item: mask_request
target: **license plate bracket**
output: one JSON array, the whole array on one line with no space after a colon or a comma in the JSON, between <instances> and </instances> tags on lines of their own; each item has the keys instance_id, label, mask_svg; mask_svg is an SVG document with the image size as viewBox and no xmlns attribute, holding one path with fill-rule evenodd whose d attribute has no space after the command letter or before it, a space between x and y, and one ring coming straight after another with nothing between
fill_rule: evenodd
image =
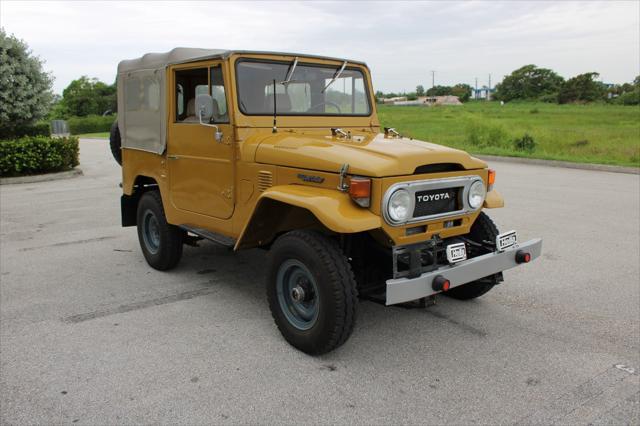
<instances>
[{"instance_id":1,"label":"license plate bracket","mask_svg":"<svg viewBox=\"0 0 640 426\"><path fill-rule=\"evenodd\" d=\"M446 255L448 263L454 263L462 261L467 259L466 248L465 243L457 243L451 244L446 246Z\"/></svg>"},{"instance_id":2,"label":"license plate bracket","mask_svg":"<svg viewBox=\"0 0 640 426\"><path fill-rule=\"evenodd\" d=\"M506 249L517 245L518 238L517 237L517 233L514 229L510 231L499 234L496 238L496 249L500 252L506 250Z\"/></svg>"}]
</instances>

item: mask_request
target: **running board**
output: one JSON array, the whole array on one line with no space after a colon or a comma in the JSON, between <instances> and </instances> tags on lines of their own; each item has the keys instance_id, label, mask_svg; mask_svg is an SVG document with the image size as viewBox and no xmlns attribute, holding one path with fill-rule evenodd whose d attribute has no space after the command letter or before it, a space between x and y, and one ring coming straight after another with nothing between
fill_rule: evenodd
<instances>
[{"instance_id":1,"label":"running board","mask_svg":"<svg viewBox=\"0 0 640 426\"><path fill-rule=\"evenodd\" d=\"M180 228L188 232L196 235L203 238L214 242L224 246L231 249L235 246L236 240L232 238L210 231L201 228L197 228L186 225L179 225Z\"/></svg>"}]
</instances>

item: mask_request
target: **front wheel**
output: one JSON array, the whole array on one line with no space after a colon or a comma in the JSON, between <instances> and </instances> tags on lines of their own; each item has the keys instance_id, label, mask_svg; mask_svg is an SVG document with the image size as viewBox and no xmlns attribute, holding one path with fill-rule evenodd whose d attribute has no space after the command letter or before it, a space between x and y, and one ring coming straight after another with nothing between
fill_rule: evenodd
<instances>
[{"instance_id":1,"label":"front wheel","mask_svg":"<svg viewBox=\"0 0 640 426\"><path fill-rule=\"evenodd\" d=\"M137 212L137 228L140 245L144 256L149 265L155 269L160 270L167 270L176 266L182 256L183 244L185 232L179 228L167 222L163 207L162 200L159 191L154 190L144 193L139 202Z\"/></svg>"},{"instance_id":2,"label":"front wheel","mask_svg":"<svg viewBox=\"0 0 640 426\"><path fill-rule=\"evenodd\" d=\"M317 355L328 352L342 345L352 333L356 319L357 299L356 283L349 263L335 241L320 233L308 231L292 231L280 237L270 250L267 277L267 296L271 312L278 328L286 340L293 346L308 354Z\"/></svg>"}]
</instances>

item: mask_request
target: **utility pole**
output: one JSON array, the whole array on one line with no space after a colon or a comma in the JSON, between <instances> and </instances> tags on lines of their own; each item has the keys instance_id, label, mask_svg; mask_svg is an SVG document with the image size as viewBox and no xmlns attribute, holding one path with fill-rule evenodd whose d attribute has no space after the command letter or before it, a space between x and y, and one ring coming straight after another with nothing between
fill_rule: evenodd
<instances>
[{"instance_id":1,"label":"utility pole","mask_svg":"<svg viewBox=\"0 0 640 426\"><path fill-rule=\"evenodd\" d=\"M477 100L478 96L478 79L476 76L475 80L475 84L474 99Z\"/></svg>"},{"instance_id":2,"label":"utility pole","mask_svg":"<svg viewBox=\"0 0 640 426\"><path fill-rule=\"evenodd\" d=\"M432 75L432 88L434 88L435 84L435 70L433 70L431 71Z\"/></svg>"},{"instance_id":3,"label":"utility pole","mask_svg":"<svg viewBox=\"0 0 640 426\"><path fill-rule=\"evenodd\" d=\"M489 86L487 94L487 100L490 101L491 99L491 74L489 74L488 79L488 86Z\"/></svg>"}]
</instances>

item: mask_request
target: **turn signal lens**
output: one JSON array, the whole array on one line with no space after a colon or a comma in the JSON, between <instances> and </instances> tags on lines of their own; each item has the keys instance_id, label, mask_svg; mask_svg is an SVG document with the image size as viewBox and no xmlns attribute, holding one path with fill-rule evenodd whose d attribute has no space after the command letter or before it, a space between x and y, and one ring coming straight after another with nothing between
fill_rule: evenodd
<instances>
[{"instance_id":1,"label":"turn signal lens","mask_svg":"<svg viewBox=\"0 0 640 426\"><path fill-rule=\"evenodd\" d=\"M489 185L493 185L495 183L496 175L496 174L495 170L491 169L489 169L488 172L488 183Z\"/></svg>"},{"instance_id":2,"label":"turn signal lens","mask_svg":"<svg viewBox=\"0 0 640 426\"><path fill-rule=\"evenodd\" d=\"M488 169L487 186L487 192L491 191L495 182L496 177L496 173L495 170L491 169Z\"/></svg>"},{"instance_id":3,"label":"turn signal lens","mask_svg":"<svg viewBox=\"0 0 640 426\"><path fill-rule=\"evenodd\" d=\"M371 180L367 178L359 177L351 177L349 185L349 194L356 203L362 207L369 207L370 205L371 184Z\"/></svg>"}]
</instances>

